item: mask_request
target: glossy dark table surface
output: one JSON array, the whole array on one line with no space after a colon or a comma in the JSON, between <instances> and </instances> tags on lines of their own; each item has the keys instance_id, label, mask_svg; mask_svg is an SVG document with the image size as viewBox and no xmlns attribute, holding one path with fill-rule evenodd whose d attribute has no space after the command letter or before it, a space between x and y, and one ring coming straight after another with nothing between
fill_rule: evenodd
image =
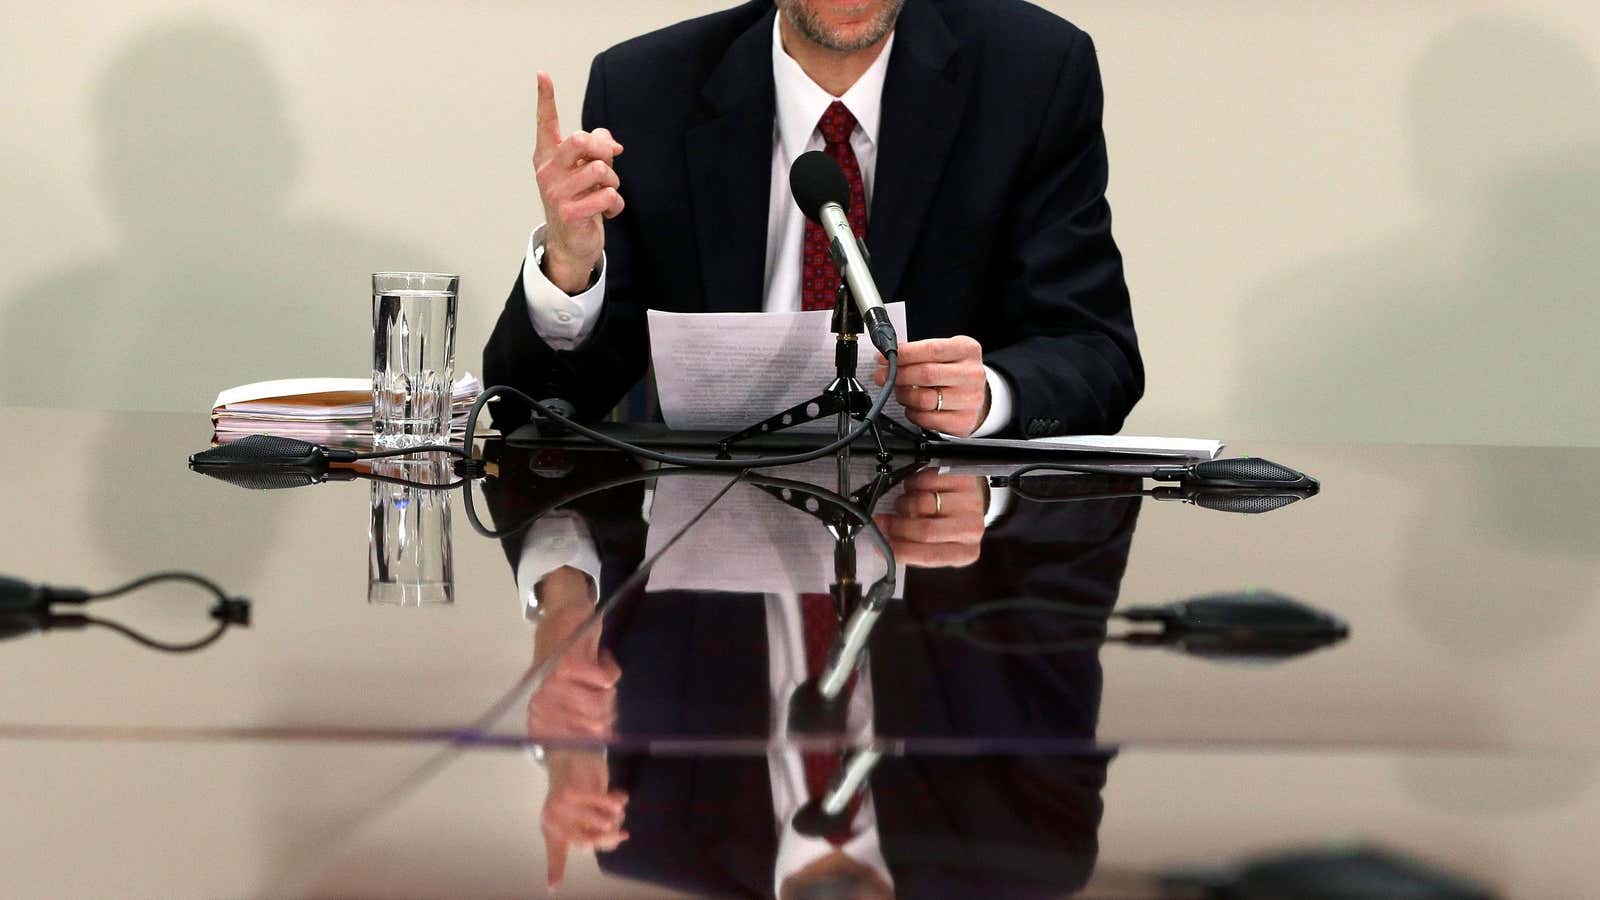
<instances>
[{"instance_id":1,"label":"glossy dark table surface","mask_svg":"<svg viewBox=\"0 0 1600 900\"><path fill-rule=\"evenodd\" d=\"M1239 444L1227 455L1264 455L1319 477L1322 493L1259 515L1220 512L1150 494L1150 482L1043 474L1003 488L1004 466L959 459L903 460L873 511L895 550L895 590L867 635L844 709L806 719L774 684L782 610L852 574L865 589L885 573L870 532L842 543L827 520L840 479L831 461L766 474L793 483L701 473L656 476L613 452L486 447L494 475L475 489L471 510L495 539L476 533L459 490L449 494L455 602L419 608L366 602L372 483L363 481L253 492L187 471L186 457L210 441L204 417L6 409L8 496L0 574L63 585L106 587L152 570L191 569L254 601L253 622L194 655L165 656L101 631L32 634L7 641L0 715L14 818L41 824L13 835L6 873L14 896L510 896L541 892L550 849L540 838L541 811L575 773L627 794L626 839L610 852L571 851L564 892L581 896L772 892L770 768L786 754L883 752L869 782L891 882L903 896L929 895L938 878L1008 893L1024 882L1052 896L1160 896L1149 875L1337 841L1362 840L1477 880L1505 896L1583 896L1589 880L1585 850L1600 821L1596 638L1600 636L1600 489L1579 476L1600 450ZM1347 622L1348 638L1276 660L1135 639L1111 611L1244 590L1282 595ZM205 599L171 588L105 603L106 615L176 640L203 632ZM518 587L514 566L554 556L525 545L574 538L591 547L594 578L544 580L537 615ZM729 857L723 831L672 826L721 816L755 836ZM853 492L874 482L873 460L856 458L847 477Z\"/></svg>"}]
</instances>

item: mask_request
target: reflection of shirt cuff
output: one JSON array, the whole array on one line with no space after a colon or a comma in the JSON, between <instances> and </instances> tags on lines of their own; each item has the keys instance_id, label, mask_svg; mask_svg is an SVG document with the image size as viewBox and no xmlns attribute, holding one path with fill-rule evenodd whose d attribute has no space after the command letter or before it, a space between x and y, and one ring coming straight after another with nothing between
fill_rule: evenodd
<instances>
[{"instance_id":1,"label":"reflection of shirt cuff","mask_svg":"<svg viewBox=\"0 0 1600 900\"><path fill-rule=\"evenodd\" d=\"M554 349L569 350L579 345L593 329L601 308L605 286L605 259L603 253L592 285L580 294L571 296L553 284L544 274L541 267L545 246L546 226L540 226L531 234L523 268L523 283L526 302L534 331Z\"/></svg>"},{"instance_id":2,"label":"reflection of shirt cuff","mask_svg":"<svg viewBox=\"0 0 1600 900\"><path fill-rule=\"evenodd\" d=\"M985 365L985 377L990 399L990 406L988 414L970 436L976 438L988 437L1004 429L1010 422L1013 410L1013 398L1011 386L1001 374L991 367Z\"/></svg>"},{"instance_id":3,"label":"reflection of shirt cuff","mask_svg":"<svg viewBox=\"0 0 1600 900\"><path fill-rule=\"evenodd\" d=\"M1012 489L1007 485L998 485L991 479L989 485L988 504L984 516L984 528L990 527L1009 510L1012 500Z\"/></svg>"},{"instance_id":4,"label":"reflection of shirt cuff","mask_svg":"<svg viewBox=\"0 0 1600 900\"><path fill-rule=\"evenodd\" d=\"M597 598L600 561L587 525L577 513L566 511L546 515L537 520L526 532L516 573L517 589L525 618L532 621L540 604L536 586L548 574L564 566L571 566L586 574L595 585Z\"/></svg>"}]
</instances>

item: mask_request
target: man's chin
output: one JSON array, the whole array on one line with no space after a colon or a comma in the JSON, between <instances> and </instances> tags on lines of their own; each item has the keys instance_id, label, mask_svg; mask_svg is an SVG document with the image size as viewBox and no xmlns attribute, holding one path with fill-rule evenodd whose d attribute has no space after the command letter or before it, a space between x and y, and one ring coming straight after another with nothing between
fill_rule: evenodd
<instances>
[{"instance_id":1,"label":"man's chin","mask_svg":"<svg viewBox=\"0 0 1600 900\"><path fill-rule=\"evenodd\" d=\"M811 41L828 49L840 52L853 52L877 44L891 29L901 7L900 3L891 1L886 8L883 4L870 2L832 3L827 0L819 0L812 4L791 0L781 4L798 30Z\"/></svg>"}]
</instances>

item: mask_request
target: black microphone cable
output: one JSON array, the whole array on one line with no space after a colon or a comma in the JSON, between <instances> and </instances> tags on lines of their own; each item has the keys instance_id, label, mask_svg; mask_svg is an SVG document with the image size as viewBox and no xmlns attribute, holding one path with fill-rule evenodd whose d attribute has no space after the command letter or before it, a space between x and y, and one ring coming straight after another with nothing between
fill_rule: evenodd
<instances>
[{"instance_id":1,"label":"black microphone cable","mask_svg":"<svg viewBox=\"0 0 1600 900\"><path fill-rule=\"evenodd\" d=\"M146 575L105 591L93 592L79 588L64 588L32 583L0 575L0 638L16 637L29 632L59 629L78 630L89 627L101 627L115 632L148 648L167 653L187 653L202 649L217 641L232 625L249 626L252 603L244 597L231 596L215 583L196 573L180 571L164 571ZM55 605L80 606L110 600L155 584L165 582L181 582L199 587L217 598L208 615L217 623L215 628L203 637L191 642L175 643L158 640L115 621L81 613L64 614L55 612Z\"/></svg>"},{"instance_id":2,"label":"black microphone cable","mask_svg":"<svg viewBox=\"0 0 1600 900\"><path fill-rule=\"evenodd\" d=\"M523 400L545 417L574 432L597 442L637 456L667 465L715 470L740 470L794 465L818 459L849 445L862 436L885 407L891 392L887 387L878 393L866 414L847 434L815 449L788 455L740 459L722 459L669 454L632 444L581 424L556 409L509 385L497 385L486 388L479 396L469 412L463 442L470 448L474 438L477 419L484 405L496 396L509 395ZM898 370L898 352L892 349L885 355L888 368L886 385L893 384Z\"/></svg>"}]
</instances>

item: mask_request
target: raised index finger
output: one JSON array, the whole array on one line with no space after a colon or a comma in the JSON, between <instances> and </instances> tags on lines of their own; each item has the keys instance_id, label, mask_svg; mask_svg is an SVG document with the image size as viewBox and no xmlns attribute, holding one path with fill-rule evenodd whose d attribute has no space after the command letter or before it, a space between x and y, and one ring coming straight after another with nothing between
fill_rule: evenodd
<instances>
[{"instance_id":1,"label":"raised index finger","mask_svg":"<svg viewBox=\"0 0 1600 900\"><path fill-rule=\"evenodd\" d=\"M546 72L540 71L537 75L536 143L535 154L542 161L561 144L561 134L552 78Z\"/></svg>"},{"instance_id":2,"label":"raised index finger","mask_svg":"<svg viewBox=\"0 0 1600 900\"><path fill-rule=\"evenodd\" d=\"M568 843L564 838L553 836L550 831L546 830L544 836L547 864L547 888L554 889L560 887L564 879L568 850Z\"/></svg>"},{"instance_id":3,"label":"raised index finger","mask_svg":"<svg viewBox=\"0 0 1600 900\"><path fill-rule=\"evenodd\" d=\"M981 347L974 338L963 336L957 336L950 338L938 338L902 343L898 347L901 366L933 362L956 362L981 355Z\"/></svg>"}]
</instances>

